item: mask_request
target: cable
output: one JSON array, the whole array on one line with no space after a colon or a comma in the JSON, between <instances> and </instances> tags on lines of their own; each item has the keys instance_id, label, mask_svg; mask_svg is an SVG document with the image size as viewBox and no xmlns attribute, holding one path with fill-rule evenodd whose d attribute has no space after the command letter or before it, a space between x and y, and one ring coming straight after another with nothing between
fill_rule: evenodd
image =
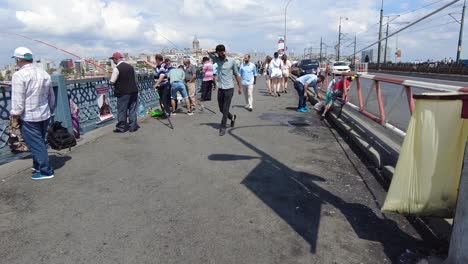
<instances>
[{"instance_id":1,"label":"cable","mask_svg":"<svg viewBox=\"0 0 468 264\"><path fill-rule=\"evenodd\" d=\"M397 15L401 16L399 17L406 15L410 13L412 13L425 8L441 2L446 0L439 0L437 1L436 1L427 5L417 8L413 10L411 10L401 14L395 14Z\"/></svg>"},{"instance_id":2,"label":"cable","mask_svg":"<svg viewBox=\"0 0 468 264\"><path fill-rule=\"evenodd\" d=\"M456 21L451 21L446 23L433 26L424 28L411 31L403 32L405 33L399 33L402 34L409 33L413 33L429 29L438 27L450 24L457 23Z\"/></svg>"}]
</instances>

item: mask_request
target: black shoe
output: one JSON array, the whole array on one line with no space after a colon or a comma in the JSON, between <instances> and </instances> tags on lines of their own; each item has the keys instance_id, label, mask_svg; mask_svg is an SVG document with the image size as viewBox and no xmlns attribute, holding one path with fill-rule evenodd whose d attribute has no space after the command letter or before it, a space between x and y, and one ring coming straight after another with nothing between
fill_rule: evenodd
<instances>
[{"instance_id":1,"label":"black shoe","mask_svg":"<svg viewBox=\"0 0 468 264\"><path fill-rule=\"evenodd\" d=\"M133 133L134 132L138 131L139 127L139 126L133 129L129 129L128 131Z\"/></svg>"},{"instance_id":2,"label":"black shoe","mask_svg":"<svg viewBox=\"0 0 468 264\"><path fill-rule=\"evenodd\" d=\"M231 120L231 127L234 127L235 125L236 117L238 116L234 115L233 114L233 118Z\"/></svg>"},{"instance_id":3,"label":"black shoe","mask_svg":"<svg viewBox=\"0 0 468 264\"><path fill-rule=\"evenodd\" d=\"M324 121L323 120L325 119L325 115L321 115L320 120Z\"/></svg>"},{"instance_id":4,"label":"black shoe","mask_svg":"<svg viewBox=\"0 0 468 264\"><path fill-rule=\"evenodd\" d=\"M254 110L252 108L248 108L248 111L251 112Z\"/></svg>"},{"instance_id":5,"label":"black shoe","mask_svg":"<svg viewBox=\"0 0 468 264\"><path fill-rule=\"evenodd\" d=\"M219 136L224 136L226 132L226 128L221 128L219 131Z\"/></svg>"},{"instance_id":6,"label":"black shoe","mask_svg":"<svg viewBox=\"0 0 468 264\"><path fill-rule=\"evenodd\" d=\"M282 95L278 92L277 94L279 98L281 96Z\"/></svg>"},{"instance_id":7,"label":"black shoe","mask_svg":"<svg viewBox=\"0 0 468 264\"><path fill-rule=\"evenodd\" d=\"M115 129L112 131L115 133L125 133L126 131L127 130Z\"/></svg>"}]
</instances>

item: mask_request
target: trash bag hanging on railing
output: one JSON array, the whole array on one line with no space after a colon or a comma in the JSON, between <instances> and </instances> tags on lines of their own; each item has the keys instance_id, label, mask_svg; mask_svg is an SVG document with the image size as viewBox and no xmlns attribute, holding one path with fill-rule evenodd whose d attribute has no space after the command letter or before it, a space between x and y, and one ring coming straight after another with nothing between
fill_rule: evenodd
<instances>
[{"instance_id":1,"label":"trash bag hanging on railing","mask_svg":"<svg viewBox=\"0 0 468 264\"><path fill-rule=\"evenodd\" d=\"M455 212L458 190L468 132L468 116L463 116L463 109L468 110L468 95L455 93L447 94L433 94L415 95L416 107L411 119L389 190L382 211L425 216L435 216L447 218L453 217Z\"/></svg>"}]
</instances>

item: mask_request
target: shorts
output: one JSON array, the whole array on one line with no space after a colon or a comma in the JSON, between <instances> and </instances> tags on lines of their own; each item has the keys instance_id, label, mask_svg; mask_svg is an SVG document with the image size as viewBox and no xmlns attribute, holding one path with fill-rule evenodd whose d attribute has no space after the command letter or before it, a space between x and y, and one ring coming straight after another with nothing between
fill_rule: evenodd
<instances>
[{"instance_id":1,"label":"shorts","mask_svg":"<svg viewBox=\"0 0 468 264\"><path fill-rule=\"evenodd\" d=\"M288 78L290 74L288 70L284 70L283 69L282 74L284 78Z\"/></svg>"},{"instance_id":2,"label":"shorts","mask_svg":"<svg viewBox=\"0 0 468 264\"><path fill-rule=\"evenodd\" d=\"M187 99L188 97L186 89L184 83L180 82L173 82L171 86L171 99L177 100L177 92L178 92L182 95L183 99Z\"/></svg>"}]
</instances>

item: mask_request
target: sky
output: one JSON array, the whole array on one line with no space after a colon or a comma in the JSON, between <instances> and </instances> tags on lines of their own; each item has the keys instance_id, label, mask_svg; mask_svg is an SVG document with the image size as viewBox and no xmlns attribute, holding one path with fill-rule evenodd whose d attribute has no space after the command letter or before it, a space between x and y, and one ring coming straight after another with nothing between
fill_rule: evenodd
<instances>
[{"instance_id":1,"label":"sky","mask_svg":"<svg viewBox=\"0 0 468 264\"><path fill-rule=\"evenodd\" d=\"M19 34L50 43L60 48L85 57L105 58L110 56L114 51L127 52L134 56L143 53L154 54L164 48L182 48L191 47L194 36L197 35L201 48L213 49L219 43L225 44L228 51L243 53L258 51L270 54L277 50L278 35L284 35L285 8L287 0L163 0L0 0L0 66L13 63L11 56L16 47L25 46L31 49L36 59L41 58L55 61L73 57L53 48L15 35ZM341 54L346 55L353 53L353 39L356 34L358 51L378 39L378 26L381 0L291 0L286 13L287 37L288 53L303 54L305 48L313 47L313 52L319 52L320 37L327 46L326 51L335 54L335 46L338 40L338 30L341 18L343 36ZM402 61L455 58L460 25L449 14L460 20L463 1L459 1L450 7L402 32L388 40L389 50L393 55L396 46L402 50ZM390 17L389 34L406 25L452 1L453 0L384 0L384 15L400 15ZM462 53L462 59L468 59L467 47ZM465 31L463 41L467 43L468 37Z\"/></svg>"}]
</instances>

